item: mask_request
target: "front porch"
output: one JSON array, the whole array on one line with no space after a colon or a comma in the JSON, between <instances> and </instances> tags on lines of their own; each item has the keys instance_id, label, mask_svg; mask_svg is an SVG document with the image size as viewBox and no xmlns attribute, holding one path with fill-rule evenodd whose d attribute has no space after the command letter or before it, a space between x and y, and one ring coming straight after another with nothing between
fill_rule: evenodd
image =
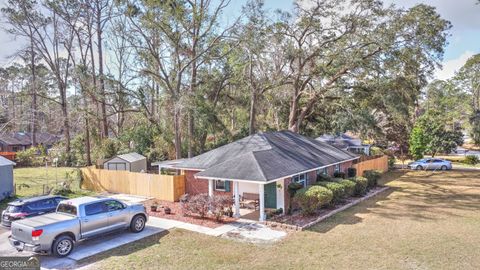
<instances>
[{"instance_id":1,"label":"front porch","mask_svg":"<svg viewBox=\"0 0 480 270\"><path fill-rule=\"evenodd\" d=\"M221 179L208 179L208 192L209 196L215 196L216 191L224 192L227 190L220 190L217 188L218 184L216 181L222 181L224 185L231 185L234 202L233 209L235 218L243 218L252 220L265 221L266 219L266 210L268 209L272 210L281 208L285 209L284 194L284 180L282 179L265 183L253 181L242 181Z\"/></svg>"}]
</instances>

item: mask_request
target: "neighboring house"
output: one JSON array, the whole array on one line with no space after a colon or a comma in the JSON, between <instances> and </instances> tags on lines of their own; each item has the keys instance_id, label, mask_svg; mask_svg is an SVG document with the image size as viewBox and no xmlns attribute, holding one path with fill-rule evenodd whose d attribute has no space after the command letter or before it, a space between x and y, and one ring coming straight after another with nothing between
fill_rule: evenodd
<instances>
[{"instance_id":1,"label":"neighboring house","mask_svg":"<svg viewBox=\"0 0 480 270\"><path fill-rule=\"evenodd\" d=\"M3 199L12 195L14 191L13 168L15 164L14 162L1 156L0 157L0 200L4 200Z\"/></svg>"},{"instance_id":2,"label":"neighboring house","mask_svg":"<svg viewBox=\"0 0 480 270\"><path fill-rule=\"evenodd\" d=\"M359 156L332 146L326 143L319 141L288 131L280 131L255 134L189 159L151 164L165 168L182 170L186 177L186 193L191 194L207 193L211 195L220 194L235 195L235 215L239 217L239 199L245 194L257 194L259 200L260 220L265 220L265 208L280 208L287 209L289 204L289 195L286 187L292 182L297 182L306 186L315 182L318 174L325 173L331 175L336 171L345 172Z\"/></svg>"},{"instance_id":3,"label":"neighboring house","mask_svg":"<svg viewBox=\"0 0 480 270\"><path fill-rule=\"evenodd\" d=\"M108 160L103 163L103 168L109 170L121 170L135 172L147 172L147 162L146 157L137 153L134 152L130 153L116 156Z\"/></svg>"},{"instance_id":4,"label":"neighboring house","mask_svg":"<svg viewBox=\"0 0 480 270\"><path fill-rule=\"evenodd\" d=\"M10 133L0 134L0 152L16 152L26 150L32 146L32 134L28 132L17 132L15 133ZM38 132L40 133L36 133L36 141L37 145L43 145L47 150L51 148L54 144L61 140L60 136L53 135L49 133L42 133Z\"/></svg>"},{"instance_id":5,"label":"neighboring house","mask_svg":"<svg viewBox=\"0 0 480 270\"><path fill-rule=\"evenodd\" d=\"M328 143L338 148L349 151L353 153L365 155L370 155L370 149L371 145L367 144L362 144L362 140L351 135L345 134L347 133L343 133L338 135L332 135L326 134L321 136L315 139L317 140Z\"/></svg>"}]
</instances>

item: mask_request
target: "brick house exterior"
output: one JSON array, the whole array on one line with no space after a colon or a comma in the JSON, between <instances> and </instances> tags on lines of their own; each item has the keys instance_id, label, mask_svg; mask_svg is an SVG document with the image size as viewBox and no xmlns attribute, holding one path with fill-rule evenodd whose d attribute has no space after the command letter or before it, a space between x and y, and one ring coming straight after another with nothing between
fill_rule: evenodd
<instances>
[{"instance_id":1,"label":"brick house exterior","mask_svg":"<svg viewBox=\"0 0 480 270\"><path fill-rule=\"evenodd\" d=\"M186 170L182 173L185 175L186 183L185 192L188 194L193 195L205 193L208 193L208 181L205 179L195 178L195 174L200 171ZM314 170L307 172L307 184L312 185L316 182L317 174L319 170L323 173L323 168L318 170ZM233 195L233 181L227 181L226 184L230 186L225 191L214 190L215 195ZM284 203L284 207L277 207L287 209L290 203L290 199L287 188L283 188ZM340 164L340 171L346 173L348 168L351 168L353 164L353 161L347 161ZM328 176L333 176L335 171L335 165L326 167ZM287 178L283 179L283 187L287 187L292 181L292 176Z\"/></svg>"},{"instance_id":2,"label":"brick house exterior","mask_svg":"<svg viewBox=\"0 0 480 270\"><path fill-rule=\"evenodd\" d=\"M310 185L316 183L317 173L326 168L328 174L333 175L336 168L345 172L359 156L325 143L286 130L276 132L258 133L217 148L192 158L158 163L159 168L166 168L182 170L185 177L185 192L191 195L205 193L211 196L220 195L229 195L235 197L235 215L239 217L240 199L250 195L256 195L260 212L259 220L265 220L265 208L287 208L290 202L287 187L293 180Z\"/></svg>"}]
</instances>

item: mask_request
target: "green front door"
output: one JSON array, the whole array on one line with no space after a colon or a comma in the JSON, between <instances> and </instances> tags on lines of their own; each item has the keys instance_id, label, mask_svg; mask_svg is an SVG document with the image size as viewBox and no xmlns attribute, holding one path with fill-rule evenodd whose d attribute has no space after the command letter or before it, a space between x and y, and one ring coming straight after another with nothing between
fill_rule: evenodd
<instances>
[{"instance_id":1,"label":"green front door","mask_svg":"<svg viewBox=\"0 0 480 270\"><path fill-rule=\"evenodd\" d=\"M277 208L276 203L276 182L275 182L268 184L264 185L265 203L265 208L272 208L276 209Z\"/></svg>"}]
</instances>

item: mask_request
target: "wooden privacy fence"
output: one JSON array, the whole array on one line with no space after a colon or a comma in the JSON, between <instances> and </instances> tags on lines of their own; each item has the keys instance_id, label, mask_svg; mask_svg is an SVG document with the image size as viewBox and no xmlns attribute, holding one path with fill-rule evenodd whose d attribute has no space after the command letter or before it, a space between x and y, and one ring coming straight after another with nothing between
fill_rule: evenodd
<instances>
[{"instance_id":1,"label":"wooden privacy fence","mask_svg":"<svg viewBox=\"0 0 480 270\"><path fill-rule=\"evenodd\" d=\"M82 188L95 191L106 191L116 193L122 193L142 196L153 197L157 199L169 201L171 202L178 201L181 195L185 193L185 175L163 175L111 170L97 169L93 167L86 167L81 169L82 175Z\"/></svg>"},{"instance_id":2,"label":"wooden privacy fence","mask_svg":"<svg viewBox=\"0 0 480 270\"><path fill-rule=\"evenodd\" d=\"M365 160L355 164L353 166L357 171L357 175L359 176L363 176L364 171L369 170L378 170L384 172L388 171L388 157L389 156L385 155L377 158Z\"/></svg>"}]
</instances>

